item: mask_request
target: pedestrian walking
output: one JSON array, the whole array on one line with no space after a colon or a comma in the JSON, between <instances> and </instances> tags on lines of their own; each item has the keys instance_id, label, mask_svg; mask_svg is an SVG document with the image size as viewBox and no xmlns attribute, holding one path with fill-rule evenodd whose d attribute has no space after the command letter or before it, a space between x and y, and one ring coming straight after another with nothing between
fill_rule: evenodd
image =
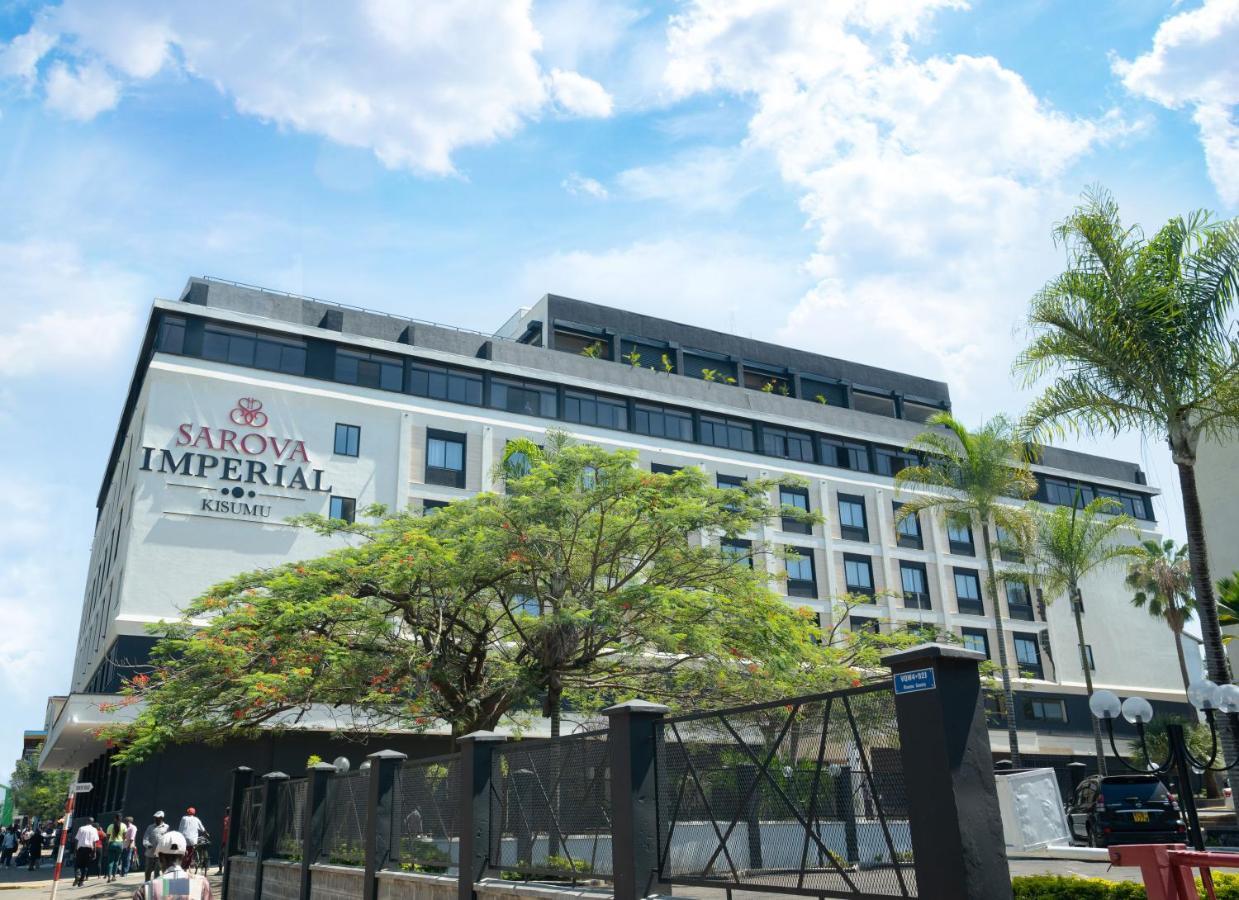
<instances>
[{"instance_id":1,"label":"pedestrian walking","mask_svg":"<svg viewBox=\"0 0 1239 900\"><path fill-rule=\"evenodd\" d=\"M221 874L227 857L231 818L231 807L227 806L224 811L221 844L217 872L216 874Z\"/></svg>"},{"instance_id":2,"label":"pedestrian walking","mask_svg":"<svg viewBox=\"0 0 1239 900\"><path fill-rule=\"evenodd\" d=\"M156 847L158 863L162 868L162 874L156 879L147 881L133 893L133 900L209 900L213 900L210 885L205 876L189 874L182 865L188 846L185 836L175 831L167 831L161 837Z\"/></svg>"},{"instance_id":3,"label":"pedestrian walking","mask_svg":"<svg viewBox=\"0 0 1239 900\"><path fill-rule=\"evenodd\" d=\"M126 816L123 821L125 831L124 833L121 876L127 876L131 868L136 869L137 865L135 860L137 833L137 829L132 816Z\"/></svg>"},{"instance_id":4,"label":"pedestrian walking","mask_svg":"<svg viewBox=\"0 0 1239 900\"><path fill-rule=\"evenodd\" d=\"M75 871L74 886L83 886L89 876L89 871L96 858L96 849L95 844L98 838L98 833L94 826L92 818L85 817L75 833L74 838L75 844L74 861Z\"/></svg>"},{"instance_id":5,"label":"pedestrian walking","mask_svg":"<svg viewBox=\"0 0 1239 900\"><path fill-rule=\"evenodd\" d=\"M13 857L17 850L18 846L17 833L15 827L10 826L3 829L2 837L0 837L0 867L9 868L13 868Z\"/></svg>"},{"instance_id":6,"label":"pedestrian walking","mask_svg":"<svg viewBox=\"0 0 1239 900\"><path fill-rule=\"evenodd\" d=\"M206 833L205 827L196 814L196 808L191 806L187 809L185 814L181 819L176 830L184 836L188 848L184 862L185 867L192 870L197 846L200 840Z\"/></svg>"},{"instance_id":7,"label":"pedestrian walking","mask_svg":"<svg viewBox=\"0 0 1239 900\"><path fill-rule=\"evenodd\" d=\"M164 813L161 809L154 814L153 821L145 830L142 841L145 860L144 877L147 882L151 881L152 874L160 874L160 860L158 854L160 839L170 830L164 820Z\"/></svg>"},{"instance_id":8,"label":"pedestrian walking","mask_svg":"<svg viewBox=\"0 0 1239 900\"><path fill-rule=\"evenodd\" d=\"M28 856L28 871L34 871L40 868L41 857L44 838L42 832L36 828L31 828L26 844L26 848Z\"/></svg>"},{"instance_id":9,"label":"pedestrian walking","mask_svg":"<svg viewBox=\"0 0 1239 900\"><path fill-rule=\"evenodd\" d=\"M121 875L122 863L122 857L125 847L124 843L127 830L119 814L115 814L112 822L106 830L107 876L107 882L113 882Z\"/></svg>"}]
</instances>

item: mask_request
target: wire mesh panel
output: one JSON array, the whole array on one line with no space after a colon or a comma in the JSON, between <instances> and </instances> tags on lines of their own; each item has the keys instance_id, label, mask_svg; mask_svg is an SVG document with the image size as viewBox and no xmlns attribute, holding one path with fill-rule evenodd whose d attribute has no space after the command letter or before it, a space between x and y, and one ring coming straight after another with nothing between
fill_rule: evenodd
<instances>
[{"instance_id":1,"label":"wire mesh panel","mask_svg":"<svg viewBox=\"0 0 1239 900\"><path fill-rule=\"evenodd\" d=\"M916 897L916 887L893 693L889 682L825 694L665 720L658 742L658 808L661 875L668 883L852 898Z\"/></svg>"},{"instance_id":2,"label":"wire mesh panel","mask_svg":"<svg viewBox=\"0 0 1239 900\"><path fill-rule=\"evenodd\" d=\"M326 821L322 846L322 860L335 864L360 866L364 864L364 838L368 814L367 794L369 783L368 772L356 772L333 776L328 785L326 804Z\"/></svg>"},{"instance_id":3,"label":"wire mesh panel","mask_svg":"<svg viewBox=\"0 0 1239 900\"><path fill-rule=\"evenodd\" d=\"M240 815L237 820L239 828L237 846L246 855L257 856L260 848L262 813L262 785L257 785L243 789Z\"/></svg>"},{"instance_id":4,"label":"wire mesh panel","mask_svg":"<svg viewBox=\"0 0 1239 900\"><path fill-rule=\"evenodd\" d=\"M611 836L611 807L607 732L599 731L547 740L529 740L498 746L493 751L490 857L493 868L534 876L575 879L579 877L609 877L612 871Z\"/></svg>"},{"instance_id":5,"label":"wire mesh panel","mask_svg":"<svg viewBox=\"0 0 1239 900\"><path fill-rule=\"evenodd\" d=\"M456 873L459 857L460 758L458 754L422 760L406 761L397 773L398 823L400 862L406 869L433 873Z\"/></svg>"},{"instance_id":6,"label":"wire mesh panel","mask_svg":"<svg viewBox=\"0 0 1239 900\"><path fill-rule=\"evenodd\" d=\"M277 783L274 787L273 797L276 813L276 831L275 854L279 859L299 860L303 852L302 831L304 821L307 783L304 778Z\"/></svg>"}]
</instances>

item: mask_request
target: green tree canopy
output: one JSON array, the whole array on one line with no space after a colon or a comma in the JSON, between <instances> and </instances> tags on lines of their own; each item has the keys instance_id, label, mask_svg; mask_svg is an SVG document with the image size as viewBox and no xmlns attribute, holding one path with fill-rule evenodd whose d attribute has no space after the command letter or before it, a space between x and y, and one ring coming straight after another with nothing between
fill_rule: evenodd
<instances>
[{"instance_id":1,"label":"green tree canopy","mask_svg":"<svg viewBox=\"0 0 1239 900\"><path fill-rule=\"evenodd\" d=\"M1166 539L1161 542L1150 540L1142 542L1128 567L1126 584L1135 591L1131 601L1135 607L1145 609L1152 617L1162 620L1173 634L1184 688L1188 689L1190 681L1181 635L1195 608L1190 567L1186 545L1176 546L1174 540Z\"/></svg>"},{"instance_id":2,"label":"green tree canopy","mask_svg":"<svg viewBox=\"0 0 1239 900\"><path fill-rule=\"evenodd\" d=\"M10 788L13 798L13 811L15 815L23 815L47 819L55 819L62 815L65 807L69 786L75 779L75 773L59 771L39 771L37 761L42 749L40 744L32 756L18 760L11 778Z\"/></svg>"},{"instance_id":3,"label":"green tree canopy","mask_svg":"<svg viewBox=\"0 0 1239 900\"><path fill-rule=\"evenodd\" d=\"M180 621L163 625L151 674L133 678L123 703L145 702L135 724L109 729L124 762L143 758L168 742L219 738L287 726L324 704L348 715L355 728L422 727L448 721L456 734L496 726L503 716L538 709L554 714L565 700L582 711L638 695L680 707L787 696L850 681L853 650L823 646L813 612L789 606L771 587L764 563L774 552L759 545L739 555L719 541L748 533L781 513L768 499L777 482L759 480L720 490L697 468L659 475L636 468L636 454L552 439L546 451L519 445L524 456L508 460L506 492L467 497L429 515L369 509L373 522L345 523L308 515L296 521L350 542L320 558L240 575L214 587L188 607Z\"/></svg>"}]
</instances>

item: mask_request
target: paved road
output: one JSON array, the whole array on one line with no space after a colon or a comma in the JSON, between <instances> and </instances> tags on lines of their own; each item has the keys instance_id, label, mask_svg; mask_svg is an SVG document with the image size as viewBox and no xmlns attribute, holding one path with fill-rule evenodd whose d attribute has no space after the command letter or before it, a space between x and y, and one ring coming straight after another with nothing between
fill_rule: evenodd
<instances>
[{"instance_id":1,"label":"paved road","mask_svg":"<svg viewBox=\"0 0 1239 900\"><path fill-rule=\"evenodd\" d=\"M81 887L72 887L72 869L67 869L57 894L58 900L62 897L71 900L128 900L143 881L142 873L133 873L110 884L100 877L92 877ZM32 873L25 870L0 870L0 900L45 900L51 893L51 869L49 867ZM221 886L219 876L210 876L213 894L218 900Z\"/></svg>"}]
</instances>

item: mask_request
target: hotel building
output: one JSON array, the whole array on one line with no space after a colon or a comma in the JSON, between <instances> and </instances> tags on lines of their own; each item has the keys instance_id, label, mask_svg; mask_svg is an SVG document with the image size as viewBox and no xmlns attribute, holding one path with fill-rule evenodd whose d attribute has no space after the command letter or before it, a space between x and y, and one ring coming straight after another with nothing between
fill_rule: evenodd
<instances>
[{"instance_id":1,"label":"hotel building","mask_svg":"<svg viewBox=\"0 0 1239 900\"><path fill-rule=\"evenodd\" d=\"M551 427L607 448L636 449L642 466L657 470L699 465L722 486L757 477L796 476L806 484L771 499L823 514L824 525L773 521L747 539L794 550L778 589L842 630L935 627L996 658L979 522L947 522L927 514L896 527L896 473L913 458L904 450L929 416L952 405L942 382L552 295L520 310L494 333L484 334L216 280L193 278L177 301L155 301L98 495L97 523L69 693L50 700L42 767L77 770L96 786L84 806L96 814L121 808L143 817L157 806L212 805L197 791L216 790L225 771L238 764L300 772L308 754L362 756L360 743L336 751L322 732L343 727L324 718L293 737L208 748L182 748L127 772L112 768L96 729L114 719L98 708L119 690L124 673L145 661L153 641L146 626L168 618L209 586L235 573L321 554L340 542L288 524L287 517L310 511L349 519L369 503L428 509L490 489L506 441L522 436L538 441ZM1016 688L1015 716L1023 752L1031 762L1061 764L1074 755L1087 763L1093 747L1074 627L1067 601L1046 602L1020 578L1018 561L1005 560L999 601ZM1095 684L1184 709L1173 638L1163 625L1132 609L1120 570L1090 576L1083 585L1085 632ZM1151 488L1135 464L1047 447L1034 467L1042 504L1070 504L1075 497L1112 496L1138 521L1144 537L1156 537ZM996 755L1008 751L997 708L991 734ZM442 739L398 734L381 742L403 747ZM847 609L835 599L846 593L873 599Z\"/></svg>"}]
</instances>

